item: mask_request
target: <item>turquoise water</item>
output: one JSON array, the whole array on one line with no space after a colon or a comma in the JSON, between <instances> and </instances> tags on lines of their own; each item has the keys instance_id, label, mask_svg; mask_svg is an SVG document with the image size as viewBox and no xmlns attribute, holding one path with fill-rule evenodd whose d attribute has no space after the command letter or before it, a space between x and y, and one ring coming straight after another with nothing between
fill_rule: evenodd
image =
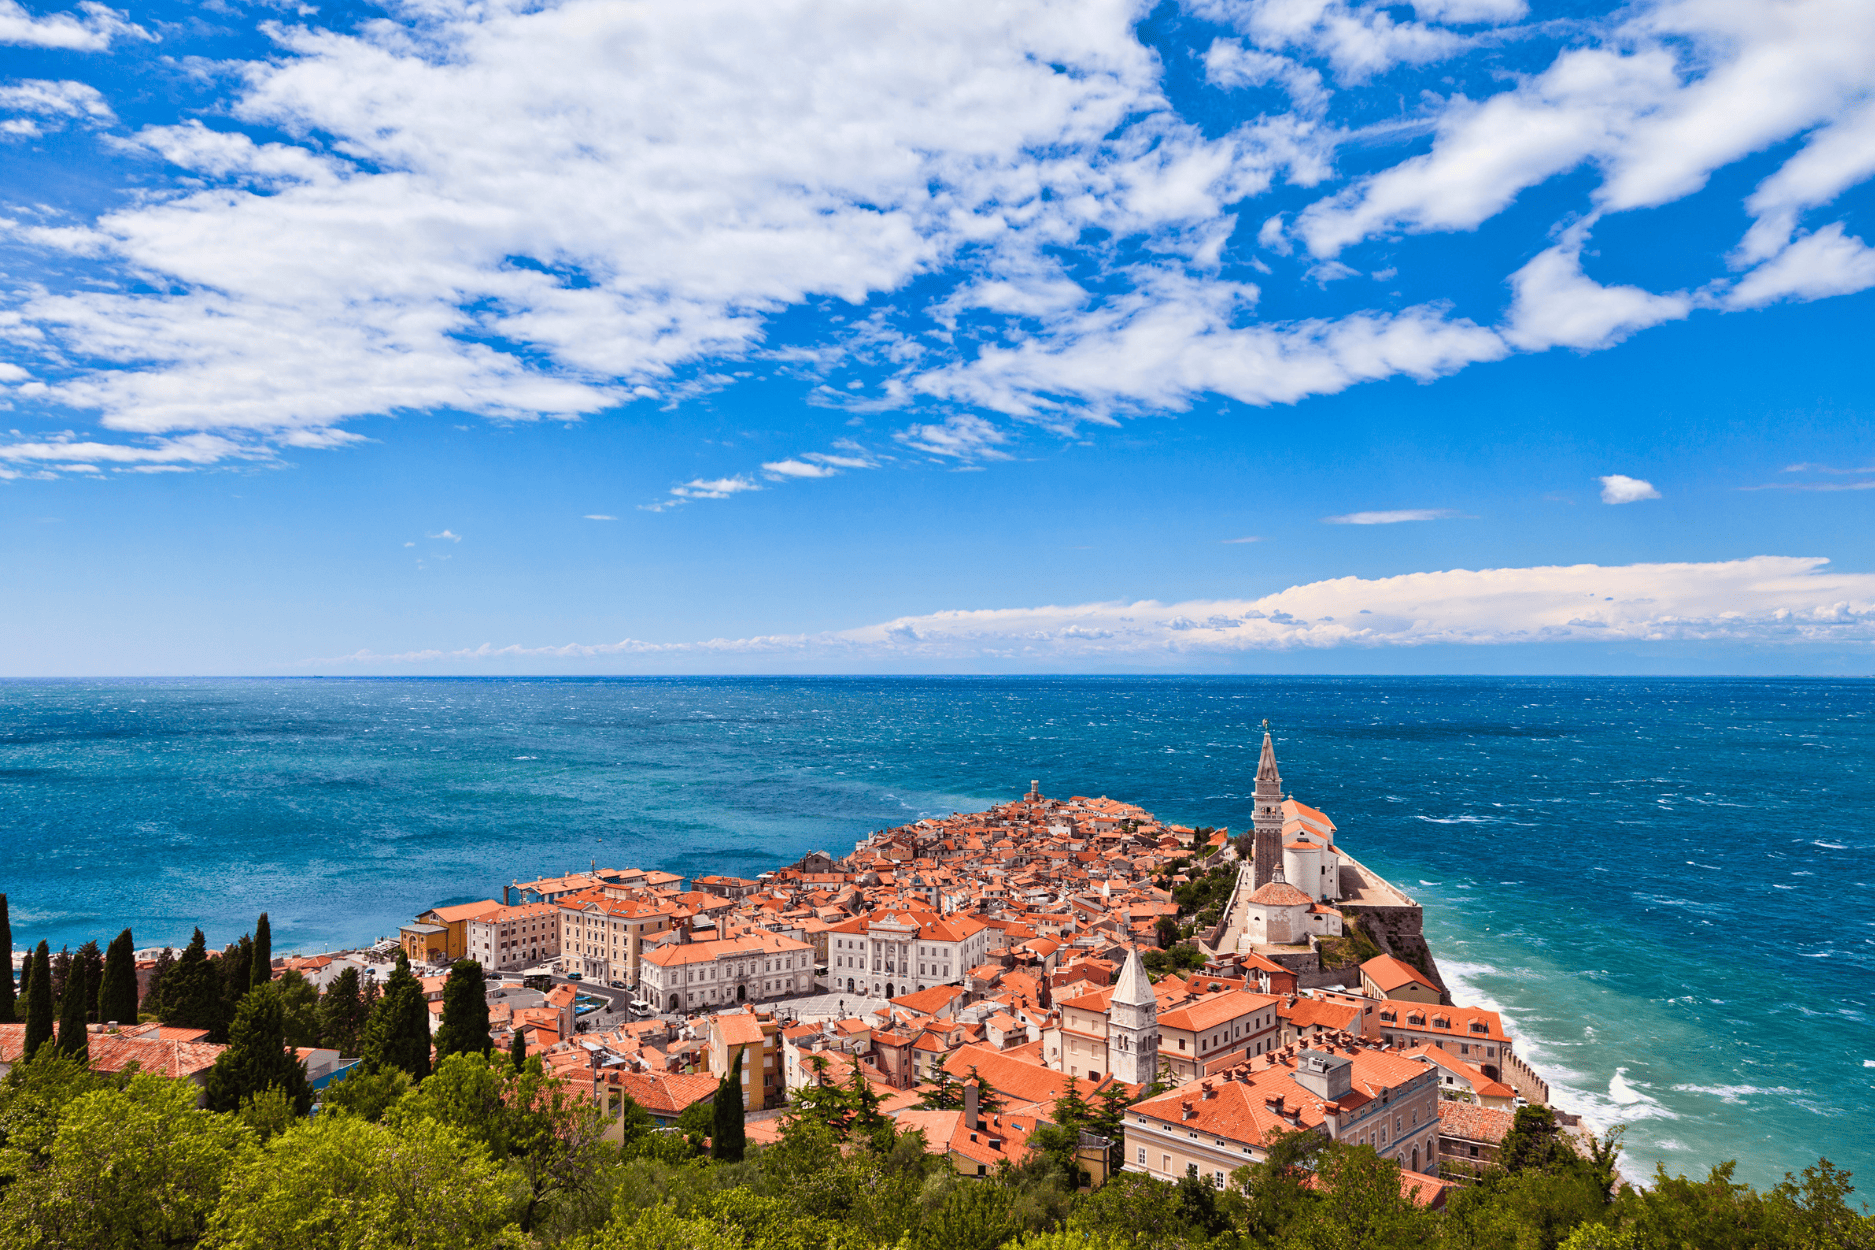
<instances>
[{"instance_id":1,"label":"turquoise water","mask_svg":"<svg viewBox=\"0 0 1875 1250\"><path fill-rule=\"evenodd\" d=\"M48 681L0 683L0 887L10 895L16 943L104 940L129 923L141 945L183 940L197 922L221 944L270 911L276 950L314 950L383 936L430 904L498 895L503 883L600 863L750 874L820 848L842 853L871 829L1015 797L1036 777L1046 794L1112 794L1183 823L1247 826L1259 720L1274 722L1287 788L1333 816L1349 849L1425 904L1429 936L1461 998L1498 1006L1562 1104L1600 1123L1626 1122L1633 1167L1692 1171L1729 1157L1757 1184L1826 1155L1875 1186L1875 1033L1875 683L1864 681L1341 678L733 679Z\"/></svg>"}]
</instances>

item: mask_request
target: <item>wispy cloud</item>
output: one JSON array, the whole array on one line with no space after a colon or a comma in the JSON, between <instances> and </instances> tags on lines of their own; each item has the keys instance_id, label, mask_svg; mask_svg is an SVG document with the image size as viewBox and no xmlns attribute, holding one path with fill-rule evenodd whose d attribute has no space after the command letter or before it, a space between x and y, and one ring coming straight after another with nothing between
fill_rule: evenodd
<instances>
[{"instance_id":1,"label":"wispy cloud","mask_svg":"<svg viewBox=\"0 0 1875 1250\"><path fill-rule=\"evenodd\" d=\"M1159 668L1203 668L1246 653L1303 649L1596 642L1726 641L1796 645L1875 642L1875 574L1831 572L1822 558L1760 556L1735 561L1452 570L1374 579L1349 577L1304 584L1253 600L1136 601L934 612L833 632L663 643L626 639L611 643L426 649L390 654L363 652L305 662L310 665L461 664L503 659L587 661L621 657L693 672L741 655L813 663L862 663L877 669L933 662L1036 668L1096 662Z\"/></svg>"},{"instance_id":2,"label":"wispy cloud","mask_svg":"<svg viewBox=\"0 0 1875 1250\"><path fill-rule=\"evenodd\" d=\"M1324 524L1378 525L1437 520L1456 517L1460 513L1449 509L1408 509L1410 510L1365 511L1321 518Z\"/></svg>"},{"instance_id":3,"label":"wispy cloud","mask_svg":"<svg viewBox=\"0 0 1875 1250\"><path fill-rule=\"evenodd\" d=\"M1219 540L1224 544L1243 544L1256 543L1265 541L1261 536L1245 536L1242 537Z\"/></svg>"},{"instance_id":4,"label":"wispy cloud","mask_svg":"<svg viewBox=\"0 0 1875 1250\"><path fill-rule=\"evenodd\" d=\"M1618 474L1598 477L1601 487L1601 500L1606 504L1615 505L1662 498L1660 493L1649 481Z\"/></svg>"},{"instance_id":5,"label":"wispy cloud","mask_svg":"<svg viewBox=\"0 0 1875 1250\"><path fill-rule=\"evenodd\" d=\"M1788 473L1812 472L1839 475L1875 474L1875 465L1851 468L1839 467L1807 463L1799 463L1786 466L1782 471Z\"/></svg>"},{"instance_id":6,"label":"wispy cloud","mask_svg":"<svg viewBox=\"0 0 1875 1250\"><path fill-rule=\"evenodd\" d=\"M616 516L604 514L586 514L582 519L597 521L615 521L618 519Z\"/></svg>"},{"instance_id":7,"label":"wispy cloud","mask_svg":"<svg viewBox=\"0 0 1875 1250\"><path fill-rule=\"evenodd\" d=\"M428 534L426 536L431 539L438 540L445 540L454 543L460 543L463 537L446 528L438 533Z\"/></svg>"},{"instance_id":8,"label":"wispy cloud","mask_svg":"<svg viewBox=\"0 0 1875 1250\"><path fill-rule=\"evenodd\" d=\"M1744 491L1782 490L1821 492L1856 491L1875 489L1875 478L1853 482L1784 482L1770 483L1740 487Z\"/></svg>"}]
</instances>

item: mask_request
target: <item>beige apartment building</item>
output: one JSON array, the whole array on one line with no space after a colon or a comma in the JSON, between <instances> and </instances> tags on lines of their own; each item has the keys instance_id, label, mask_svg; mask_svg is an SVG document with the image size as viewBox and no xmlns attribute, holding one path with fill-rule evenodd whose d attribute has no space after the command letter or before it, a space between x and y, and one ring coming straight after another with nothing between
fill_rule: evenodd
<instances>
[{"instance_id":1,"label":"beige apartment building","mask_svg":"<svg viewBox=\"0 0 1875 1250\"><path fill-rule=\"evenodd\" d=\"M635 986L640 981L640 960L647 946L662 940L679 921L680 906L659 898L615 898L597 889L558 898L550 907L557 913L562 970L592 979Z\"/></svg>"},{"instance_id":2,"label":"beige apartment building","mask_svg":"<svg viewBox=\"0 0 1875 1250\"><path fill-rule=\"evenodd\" d=\"M685 943L666 943L644 953L638 962L640 995L663 1011L688 1011L707 1006L731 1006L808 993L813 989L813 950L809 944L761 929L726 939Z\"/></svg>"}]
</instances>

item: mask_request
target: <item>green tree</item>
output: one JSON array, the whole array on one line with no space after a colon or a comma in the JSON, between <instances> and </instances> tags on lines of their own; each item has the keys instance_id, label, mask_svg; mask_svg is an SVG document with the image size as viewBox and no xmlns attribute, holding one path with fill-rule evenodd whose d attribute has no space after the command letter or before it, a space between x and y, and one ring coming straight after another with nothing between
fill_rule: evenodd
<instances>
[{"instance_id":1,"label":"green tree","mask_svg":"<svg viewBox=\"0 0 1875 1250\"><path fill-rule=\"evenodd\" d=\"M854 1063L845 1090L848 1102L852 1109L851 1127L868 1135L887 1122L878 1110L881 1100L861 1071L859 1065Z\"/></svg>"},{"instance_id":2,"label":"green tree","mask_svg":"<svg viewBox=\"0 0 1875 1250\"><path fill-rule=\"evenodd\" d=\"M411 972L407 957L400 950L395 968L382 995L372 1008L365 1026L361 1047L362 1057L369 1071L396 1066L419 1082L429 1075L431 1044L427 1005L422 994L421 983Z\"/></svg>"},{"instance_id":3,"label":"green tree","mask_svg":"<svg viewBox=\"0 0 1875 1250\"><path fill-rule=\"evenodd\" d=\"M250 971L250 987L270 983L273 979L270 919L266 912L262 912L258 918L253 937Z\"/></svg>"},{"instance_id":4,"label":"green tree","mask_svg":"<svg viewBox=\"0 0 1875 1250\"><path fill-rule=\"evenodd\" d=\"M0 1187L4 1185L10 1173L48 1166L59 1123L72 1102L84 1094L115 1085L116 1079L92 1072L86 1063L77 1060L54 1045L42 1045L36 1052L15 1062L0 1084Z\"/></svg>"},{"instance_id":5,"label":"green tree","mask_svg":"<svg viewBox=\"0 0 1875 1250\"><path fill-rule=\"evenodd\" d=\"M713 1100L713 1128L710 1153L714 1159L738 1162L744 1157L746 1138L744 1119L745 1114L741 1080L742 1068L746 1047L739 1047L727 1072L719 1084Z\"/></svg>"},{"instance_id":6,"label":"green tree","mask_svg":"<svg viewBox=\"0 0 1875 1250\"><path fill-rule=\"evenodd\" d=\"M921 1109L943 1110L958 1109L962 1106L962 1096L961 1089L948 1072L940 1066L935 1083L923 1095L917 1107Z\"/></svg>"},{"instance_id":7,"label":"green tree","mask_svg":"<svg viewBox=\"0 0 1875 1250\"><path fill-rule=\"evenodd\" d=\"M917 1239L918 1250L994 1250L1020 1231L1012 1212L1009 1195L1001 1186L986 1184L962 1184L953 1189L943 1203L920 1228Z\"/></svg>"},{"instance_id":8,"label":"green tree","mask_svg":"<svg viewBox=\"0 0 1875 1250\"><path fill-rule=\"evenodd\" d=\"M1183 1247L1191 1242L1191 1231L1184 1220L1175 1187L1137 1172L1121 1172L1077 1203L1068 1223L1072 1231L1136 1250L1156 1250L1160 1247Z\"/></svg>"},{"instance_id":9,"label":"green tree","mask_svg":"<svg viewBox=\"0 0 1875 1250\"><path fill-rule=\"evenodd\" d=\"M1511 1128L1502 1140L1496 1162L1506 1172L1513 1175L1529 1170L1547 1170L1567 1165L1575 1159L1574 1153L1562 1139L1561 1130L1551 1109L1541 1105L1530 1105L1517 1109Z\"/></svg>"},{"instance_id":10,"label":"green tree","mask_svg":"<svg viewBox=\"0 0 1875 1250\"><path fill-rule=\"evenodd\" d=\"M1063 1091L1053 1104L1051 1115L1052 1122L1061 1127L1079 1130L1087 1125L1092 1113L1089 1105L1078 1089L1078 1079L1071 1074Z\"/></svg>"},{"instance_id":11,"label":"green tree","mask_svg":"<svg viewBox=\"0 0 1875 1250\"><path fill-rule=\"evenodd\" d=\"M510 1051L510 1059L513 1067L517 1072L524 1067L527 1055L527 1043L524 1029L515 1026L512 1031Z\"/></svg>"},{"instance_id":12,"label":"green tree","mask_svg":"<svg viewBox=\"0 0 1875 1250\"><path fill-rule=\"evenodd\" d=\"M1381 1157L1370 1147L1330 1143L1318 1155L1315 1187L1320 1199L1304 1207L1290 1236L1313 1250L1365 1250L1369 1247L1410 1247L1430 1239L1434 1229L1431 1217L1401 1192L1399 1163Z\"/></svg>"},{"instance_id":13,"label":"green tree","mask_svg":"<svg viewBox=\"0 0 1875 1250\"><path fill-rule=\"evenodd\" d=\"M89 1053L87 1021L87 1009L90 999L86 962L75 959L68 975L60 1011L58 1042L60 1049L80 1060L88 1062Z\"/></svg>"},{"instance_id":14,"label":"green tree","mask_svg":"<svg viewBox=\"0 0 1875 1250\"><path fill-rule=\"evenodd\" d=\"M1875 1246L1875 1220L1866 1214L1858 1215L1848 1202L1853 1190L1850 1173L1834 1167L1827 1159L1821 1159L1798 1176L1789 1174L1765 1196L1775 1222L1785 1229L1791 1245L1802 1250L1849 1250Z\"/></svg>"},{"instance_id":15,"label":"green tree","mask_svg":"<svg viewBox=\"0 0 1875 1250\"><path fill-rule=\"evenodd\" d=\"M54 1008L48 943L42 940L34 953L27 1000L27 1018L22 1051L27 1056L35 1055L41 1045L50 1040L54 1033Z\"/></svg>"},{"instance_id":16,"label":"green tree","mask_svg":"<svg viewBox=\"0 0 1875 1250\"><path fill-rule=\"evenodd\" d=\"M318 1033L324 1045L338 1050L342 1056L355 1057L360 1055L368 1009L362 993L356 968L348 966L341 971L321 997L318 1006Z\"/></svg>"},{"instance_id":17,"label":"green tree","mask_svg":"<svg viewBox=\"0 0 1875 1250\"><path fill-rule=\"evenodd\" d=\"M457 1054L440 1059L435 1073L389 1111L384 1122L395 1127L421 1118L449 1125L515 1173L524 1189L518 1217L522 1230L531 1232L554 1206L591 1190L617 1153L604 1139L605 1116L589 1099L575 1095L566 1082L547 1075L539 1059L515 1073L506 1062L481 1053Z\"/></svg>"},{"instance_id":18,"label":"green tree","mask_svg":"<svg viewBox=\"0 0 1875 1250\"><path fill-rule=\"evenodd\" d=\"M271 983L280 1001L283 1015L286 1044L291 1047L311 1048L321 1045L320 1016L320 996L317 989L296 969L288 969Z\"/></svg>"},{"instance_id":19,"label":"green tree","mask_svg":"<svg viewBox=\"0 0 1875 1250\"><path fill-rule=\"evenodd\" d=\"M252 987L253 971L253 940L251 932L225 947L215 966L219 981L221 998L220 1031L211 1035L210 1041L225 1043L227 1039L227 1028L231 1023L238 1005Z\"/></svg>"},{"instance_id":20,"label":"green tree","mask_svg":"<svg viewBox=\"0 0 1875 1250\"><path fill-rule=\"evenodd\" d=\"M0 978L0 1023L11 1023L15 1021L16 998L16 985L12 964L12 937L7 897L4 893L0 893L0 952L7 958L5 976Z\"/></svg>"},{"instance_id":21,"label":"green tree","mask_svg":"<svg viewBox=\"0 0 1875 1250\"><path fill-rule=\"evenodd\" d=\"M675 1122L677 1133L670 1136L681 1137L687 1156L699 1156L708 1152L708 1143L714 1128L714 1109L713 1100L694 1102L682 1111Z\"/></svg>"},{"instance_id":22,"label":"green tree","mask_svg":"<svg viewBox=\"0 0 1875 1250\"><path fill-rule=\"evenodd\" d=\"M207 955L203 933L198 926L180 958L164 979L162 1008L160 1018L164 1024L180 1027L207 1029L212 1040L223 1036L222 996L219 978Z\"/></svg>"},{"instance_id":23,"label":"green tree","mask_svg":"<svg viewBox=\"0 0 1875 1250\"><path fill-rule=\"evenodd\" d=\"M390 1250L484 1250L502 1245L510 1209L507 1178L485 1152L450 1126L420 1117L394 1127L347 1115L322 1117L280 1135L233 1173L215 1218L207 1244L213 1250Z\"/></svg>"},{"instance_id":24,"label":"green tree","mask_svg":"<svg viewBox=\"0 0 1875 1250\"><path fill-rule=\"evenodd\" d=\"M138 1016L138 991L132 931L127 927L110 944L105 957L97 1000L97 1015L99 1023L135 1024Z\"/></svg>"},{"instance_id":25,"label":"green tree","mask_svg":"<svg viewBox=\"0 0 1875 1250\"><path fill-rule=\"evenodd\" d=\"M84 999L87 1023L100 1022L97 1012L104 967L104 956L95 940L86 940L73 955L74 970L82 966L85 990Z\"/></svg>"},{"instance_id":26,"label":"green tree","mask_svg":"<svg viewBox=\"0 0 1875 1250\"><path fill-rule=\"evenodd\" d=\"M407 1073L398 1068L387 1068L374 1072L365 1071L361 1062L348 1069L344 1075L329 1083L321 1093L321 1114L328 1112L351 1115L370 1122L377 1122L411 1090L413 1083Z\"/></svg>"},{"instance_id":27,"label":"green tree","mask_svg":"<svg viewBox=\"0 0 1875 1250\"><path fill-rule=\"evenodd\" d=\"M446 1054L487 1054L492 1052L493 1044L489 1029L489 1016L482 965L476 960L462 959L454 962L444 988L442 1020L435 1038L436 1054L439 1062Z\"/></svg>"},{"instance_id":28,"label":"green tree","mask_svg":"<svg viewBox=\"0 0 1875 1250\"><path fill-rule=\"evenodd\" d=\"M271 985L255 988L240 1000L230 1032L229 1044L209 1071L206 1084L208 1106L218 1112L237 1112L245 1101L276 1087L286 1093L297 1114L304 1115L310 1109L312 1097L302 1061L286 1049L284 1014L278 989Z\"/></svg>"},{"instance_id":29,"label":"green tree","mask_svg":"<svg viewBox=\"0 0 1875 1250\"><path fill-rule=\"evenodd\" d=\"M0 1245L94 1247L104 1250L193 1245L205 1233L226 1179L254 1149L250 1132L233 1119L195 1109L195 1085L152 1075L138 1075L122 1087L85 1093L70 1104L59 1124L47 1166L21 1175L0 1210Z\"/></svg>"},{"instance_id":30,"label":"green tree","mask_svg":"<svg viewBox=\"0 0 1875 1250\"><path fill-rule=\"evenodd\" d=\"M166 945L160 950L151 970L139 1009L138 1020L147 1015L160 1019L168 973L175 967L176 957L172 948Z\"/></svg>"},{"instance_id":31,"label":"green tree","mask_svg":"<svg viewBox=\"0 0 1875 1250\"><path fill-rule=\"evenodd\" d=\"M1177 944L1182 936L1176 919L1170 916L1160 916L1155 922L1155 936L1160 949L1169 949Z\"/></svg>"}]
</instances>

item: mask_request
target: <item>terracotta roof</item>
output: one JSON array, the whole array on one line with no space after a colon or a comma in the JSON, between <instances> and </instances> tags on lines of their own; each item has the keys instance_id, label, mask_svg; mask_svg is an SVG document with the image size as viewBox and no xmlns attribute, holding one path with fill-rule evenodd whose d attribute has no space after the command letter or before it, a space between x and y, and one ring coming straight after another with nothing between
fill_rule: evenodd
<instances>
[{"instance_id":1,"label":"terracotta roof","mask_svg":"<svg viewBox=\"0 0 1875 1250\"><path fill-rule=\"evenodd\" d=\"M1484 1143L1496 1144L1501 1142L1514 1123L1514 1115L1511 1111L1452 1100L1441 1100L1438 1105L1440 1135Z\"/></svg>"},{"instance_id":2,"label":"terracotta roof","mask_svg":"<svg viewBox=\"0 0 1875 1250\"><path fill-rule=\"evenodd\" d=\"M608 1072L607 1081L620 1087L649 1113L662 1118L675 1118L692 1104L712 1098L718 1085L717 1079L711 1076L676 1073L636 1073Z\"/></svg>"},{"instance_id":3,"label":"terracotta roof","mask_svg":"<svg viewBox=\"0 0 1875 1250\"><path fill-rule=\"evenodd\" d=\"M722 1039L726 1045L760 1045L764 1039L759 1018L746 1012L729 1012L711 1016L711 1027L714 1036Z\"/></svg>"},{"instance_id":4,"label":"terracotta roof","mask_svg":"<svg viewBox=\"0 0 1875 1250\"><path fill-rule=\"evenodd\" d=\"M1417 984L1436 991L1437 987L1424 975L1410 965L1390 955L1381 954L1361 964L1361 972L1374 982L1384 993L1408 984Z\"/></svg>"},{"instance_id":5,"label":"terracotta roof","mask_svg":"<svg viewBox=\"0 0 1875 1250\"><path fill-rule=\"evenodd\" d=\"M1272 881L1267 883L1254 892L1247 901L1256 904L1266 906L1309 906L1313 901L1311 897L1289 883Z\"/></svg>"},{"instance_id":6,"label":"terracotta roof","mask_svg":"<svg viewBox=\"0 0 1875 1250\"><path fill-rule=\"evenodd\" d=\"M1281 1001L1275 996L1242 991L1228 992L1205 996L1172 1011L1158 1014L1158 1022L1161 1027L1197 1032L1210 1029L1273 1005Z\"/></svg>"}]
</instances>

